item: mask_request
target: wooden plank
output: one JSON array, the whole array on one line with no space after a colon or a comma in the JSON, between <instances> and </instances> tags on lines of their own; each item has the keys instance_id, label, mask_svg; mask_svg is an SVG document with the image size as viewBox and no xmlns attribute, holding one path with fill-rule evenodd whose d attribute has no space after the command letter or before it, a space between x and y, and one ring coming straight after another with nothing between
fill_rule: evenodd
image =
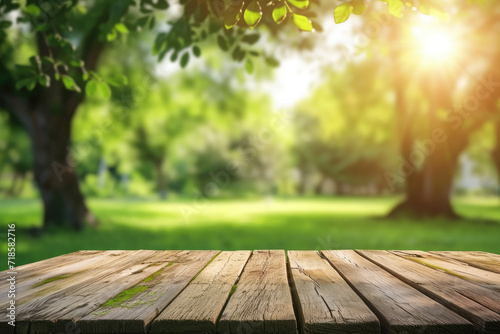
<instances>
[{"instance_id":1,"label":"wooden plank","mask_svg":"<svg viewBox=\"0 0 500 334\"><path fill-rule=\"evenodd\" d=\"M289 251L288 256L295 300L301 320L302 332L322 334L331 333L345 334L352 333L380 333L380 325L377 318L356 293L327 261L321 258L317 251Z\"/></svg>"},{"instance_id":2,"label":"wooden plank","mask_svg":"<svg viewBox=\"0 0 500 334\"><path fill-rule=\"evenodd\" d=\"M64 261L60 261L57 265L41 268L42 269L33 268L27 271L20 269L18 272L16 288L16 301L19 305L34 297L40 297L75 284L83 280L88 279L87 270L96 270L100 267L107 265L126 255L126 251L105 251L96 253L92 256L77 257ZM0 299L0 308L3 308L9 302L6 295Z\"/></svg>"},{"instance_id":3,"label":"wooden plank","mask_svg":"<svg viewBox=\"0 0 500 334\"><path fill-rule=\"evenodd\" d=\"M322 253L344 278L357 292L370 307L375 314L379 317L383 330L388 333L447 333L451 334L464 333L474 333L474 328L469 322L446 308L393 276L386 271L352 251L322 251Z\"/></svg>"},{"instance_id":4,"label":"wooden plank","mask_svg":"<svg viewBox=\"0 0 500 334\"><path fill-rule=\"evenodd\" d=\"M101 307L95 308L75 324L84 333L144 333L154 318L179 294L210 260L220 252L216 251L183 251L175 261L170 261L169 265L165 266L151 276L142 279L134 285L107 301L101 299L98 304L93 297L93 301ZM63 317L70 320L78 317L80 313L72 312ZM103 286L98 288L98 292L107 291L107 287Z\"/></svg>"},{"instance_id":5,"label":"wooden plank","mask_svg":"<svg viewBox=\"0 0 500 334\"><path fill-rule=\"evenodd\" d=\"M65 328L71 320L81 317L89 313L111 297L124 290L158 270L158 264L163 264L158 257L164 252L154 251L131 251L120 257L107 267L96 270L91 270L86 272L87 279L79 283L57 291L49 295L34 298L18 307L18 325L16 329L16 333L41 333L65 331Z\"/></svg>"},{"instance_id":6,"label":"wooden plank","mask_svg":"<svg viewBox=\"0 0 500 334\"><path fill-rule=\"evenodd\" d=\"M87 257L91 258L97 255L95 254L101 253L101 251L78 251L39 261L16 267L13 271L17 272L17 277L19 281L16 287L19 293L19 288L29 279L39 276L43 272L49 272L53 268L77 262L82 260ZM1 272L0 273L0 291L3 291L7 284L6 279L9 275L8 272L13 270L6 270ZM0 302L4 297L5 296L0 296Z\"/></svg>"},{"instance_id":7,"label":"wooden plank","mask_svg":"<svg viewBox=\"0 0 500 334\"><path fill-rule=\"evenodd\" d=\"M221 313L233 287L241 273L250 256L251 252L247 251L228 252L227 251L219 254L182 292L152 323L151 333L216 333L216 322Z\"/></svg>"},{"instance_id":8,"label":"wooden plank","mask_svg":"<svg viewBox=\"0 0 500 334\"><path fill-rule=\"evenodd\" d=\"M466 263L462 262L435 254L433 254L421 251L392 251L393 254L400 256L404 258L457 277L483 286L494 290L500 293L500 274L486 270L470 266Z\"/></svg>"},{"instance_id":9,"label":"wooden plank","mask_svg":"<svg viewBox=\"0 0 500 334\"><path fill-rule=\"evenodd\" d=\"M490 253L480 252L471 252L449 251L440 251L436 252L430 252L430 253L453 259L466 263L474 267L490 271L497 273L500 273L500 255Z\"/></svg>"},{"instance_id":10,"label":"wooden plank","mask_svg":"<svg viewBox=\"0 0 500 334\"><path fill-rule=\"evenodd\" d=\"M40 269L45 268L51 266L58 265L63 262L66 263L73 259L80 259L85 256L93 256L98 253L100 253L103 251L88 251L83 250L65 254L54 257L34 262L15 267L17 270L25 272L31 270L36 269ZM7 270L0 272L0 275L4 274Z\"/></svg>"},{"instance_id":11,"label":"wooden plank","mask_svg":"<svg viewBox=\"0 0 500 334\"><path fill-rule=\"evenodd\" d=\"M424 266L386 251L358 251L358 252L405 282L434 299L471 321L479 332L500 333L500 294L494 291L447 274Z\"/></svg>"},{"instance_id":12,"label":"wooden plank","mask_svg":"<svg viewBox=\"0 0 500 334\"><path fill-rule=\"evenodd\" d=\"M297 325L292 304L292 299L287 277L286 259L284 250L258 250L253 253L244 269L234 293L229 300L217 325L217 333L256 333L297 334Z\"/></svg>"},{"instance_id":13,"label":"wooden plank","mask_svg":"<svg viewBox=\"0 0 500 334\"><path fill-rule=\"evenodd\" d=\"M16 288L16 305L18 314L17 321L18 319L17 328L23 327L23 315L21 305L32 300L36 301L43 297L65 289L76 283L87 280L94 275L90 269L99 270L101 264L104 265L110 262L114 262L121 258L125 257L127 252L123 251L112 251L100 252L82 252L72 253L67 257L59 256L57 262L51 261L42 261L37 263L37 266L25 266L24 269L18 269ZM0 330L3 331L10 326L6 323L7 319L2 318L0 321ZM0 307L6 307L10 300L2 299ZM38 267L41 271L37 274ZM52 263L49 265L45 264Z\"/></svg>"}]
</instances>

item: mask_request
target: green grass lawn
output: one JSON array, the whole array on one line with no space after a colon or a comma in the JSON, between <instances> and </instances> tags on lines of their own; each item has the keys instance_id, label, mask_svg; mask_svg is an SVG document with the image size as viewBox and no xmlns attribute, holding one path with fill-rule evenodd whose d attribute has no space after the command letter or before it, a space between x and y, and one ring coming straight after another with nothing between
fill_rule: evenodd
<instances>
[{"instance_id":1,"label":"green grass lawn","mask_svg":"<svg viewBox=\"0 0 500 334\"><path fill-rule=\"evenodd\" d=\"M2 228L2 259L6 258L6 239L7 223L17 223L17 264L27 263L82 249L215 249L222 250L255 249L373 249L468 250L479 250L500 253L500 200L493 198L463 198L455 200L456 209L468 219L462 221L401 219L393 220L384 219L383 215L397 202L396 198L314 198L310 199L277 199L273 201L211 201L204 205L193 206L193 202L171 201L164 202L154 201L97 199L89 200L89 205L102 223L98 230L87 228L80 232L56 229L47 231L39 238L30 237L23 229L40 225L41 209L40 203L35 200L0 200L0 221ZM2 261L2 270L6 268L6 261Z\"/></svg>"}]
</instances>

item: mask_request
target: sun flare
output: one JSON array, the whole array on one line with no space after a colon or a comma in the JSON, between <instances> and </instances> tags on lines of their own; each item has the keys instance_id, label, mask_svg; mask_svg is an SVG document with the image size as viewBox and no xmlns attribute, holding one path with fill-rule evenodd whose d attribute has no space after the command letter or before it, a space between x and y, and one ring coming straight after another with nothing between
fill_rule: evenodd
<instances>
[{"instance_id":1,"label":"sun flare","mask_svg":"<svg viewBox=\"0 0 500 334\"><path fill-rule=\"evenodd\" d=\"M443 62L451 59L457 53L457 44L452 34L444 30L431 29L427 27L417 26L412 29L413 36L416 41L419 56L426 62Z\"/></svg>"}]
</instances>

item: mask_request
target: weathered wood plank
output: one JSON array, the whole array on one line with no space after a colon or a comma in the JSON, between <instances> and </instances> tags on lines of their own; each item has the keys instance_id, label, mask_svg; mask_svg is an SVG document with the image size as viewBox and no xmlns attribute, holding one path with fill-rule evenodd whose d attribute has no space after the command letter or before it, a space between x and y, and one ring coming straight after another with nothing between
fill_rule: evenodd
<instances>
[{"instance_id":1,"label":"weathered wood plank","mask_svg":"<svg viewBox=\"0 0 500 334\"><path fill-rule=\"evenodd\" d=\"M143 279L106 302L101 299L98 304L94 295L93 302L101 307L93 310L76 323L77 327L84 333L144 333L146 328L159 313L179 294L210 260L220 252L217 251L184 251L179 254L177 259L153 274ZM76 318L80 313L73 312L64 316L64 318ZM107 287L103 286L101 291L106 291Z\"/></svg>"},{"instance_id":2,"label":"weathered wood plank","mask_svg":"<svg viewBox=\"0 0 500 334\"><path fill-rule=\"evenodd\" d=\"M258 250L253 253L244 269L234 293L229 300L217 325L217 333L256 333L297 334L297 325L292 304L292 299L287 277L286 260L284 250Z\"/></svg>"},{"instance_id":3,"label":"weathered wood plank","mask_svg":"<svg viewBox=\"0 0 500 334\"><path fill-rule=\"evenodd\" d=\"M315 251L289 251L288 256L295 300L301 320L302 332L322 334L331 333L345 334L352 333L380 333L380 325L377 318L356 293L327 261L320 257L319 253Z\"/></svg>"},{"instance_id":4,"label":"weathered wood plank","mask_svg":"<svg viewBox=\"0 0 500 334\"><path fill-rule=\"evenodd\" d=\"M451 251L435 251L430 253L453 259L469 264L471 266L478 268L483 269L497 273L500 273L500 255L490 253L480 252L473 252Z\"/></svg>"},{"instance_id":5,"label":"weathered wood plank","mask_svg":"<svg viewBox=\"0 0 500 334\"><path fill-rule=\"evenodd\" d=\"M70 253L71 257L67 257L68 264L59 257L57 263L53 263L49 266L42 267L39 262L36 267L29 267L27 273L23 270L18 270L16 299L17 313L18 311L17 324L18 332L24 332L20 329L30 325L23 320L23 309L27 307L30 302L35 303L45 296L49 299L52 294L68 288L75 284L84 282L94 277L101 267L110 263L114 263L120 259L126 257L129 252L121 251L107 251L105 252L83 252L85 254ZM7 327L6 319L1 318L0 321L0 330L3 331ZM62 267L68 269L66 272L67 276L58 276L57 273ZM5 307L9 300L3 300L0 306ZM36 268L41 268L40 275L36 276ZM56 274L51 274L52 270ZM39 277L44 279L40 281ZM75 258L78 261L74 262Z\"/></svg>"},{"instance_id":6,"label":"weathered wood plank","mask_svg":"<svg viewBox=\"0 0 500 334\"><path fill-rule=\"evenodd\" d=\"M374 313L378 316L384 331L388 333L447 333L451 334L464 333L474 333L474 328L467 320L452 312L442 305L404 283L378 266L352 251L322 251L322 253L371 308Z\"/></svg>"},{"instance_id":7,"label":"weathered wood plank","mask_svg":"<svg viewBox=\"0 0 500 334\"><path fill-rule=\"evenodd\" d=\"M361 254L403 281L441 303L450 309L456 312L472 322L478 331L483 332L500 333L500 294L494 291L447 274L403 258L386 251L357 251Z\"/></svg>"},{"instance_id":8,"label":"weathered wood plank","mask_svg":"<svg viewBox=\"0 0 500 334\"><path fill-rule=\"evenodd\" d=\"M63 262L67 263L73 259L80 259L85 256L95 256L93 255L103 252L101 251L90 251L80 250L82 251L77 251L42 260L18 266L15 268L24 272L35 269L40 269L45 268L49 266L59 265ZM0 272L0 276L7 271L7 270Z\"/></svg>"},{"instance_id":9,"label":"weathered wood plank","mask_svg":"<svg viewBox=\"0 0 500 334\"><path fill-rule=\"evenodd\" d=\"M395 254L409 260L416 262L434 269L439 270L454 276L483 286L494 290L500 293L500 274L486 270L470 266L466 263L462 262L435 254L433 254L421 251L392 251L391 253Z\"/></svg>"},{"instance_id":10,"label":"weathered wood plank","mask_svg":"<svg viewBox=\"0 0 500 334\"><path fill-rule=\"evenodd\" d=\"M40 267L33 268L26 271L23 269L18 269L16 289L16 301L19 305L34 297L41 297L78 283L88 278L87 270L96 270L100 267L106 266L124 256L128 253L124 251L104 251L93 254L95 256L81 256L58 262L58 264L52 266L36 269ZM7 296L3 296L0 300L0 308L3 308L8 303Z\"/></svg>"},{"instance_id":11,"label":"weathered wood plank","mask_svg":"<svg viewBox=\"0 0 500 334\"><path fill-rule=\"evenodd\" d=\"M216 333L216 322L221 313L233 287L249 258L251 253L250 251L244 251L228 252L227 251L219 254L181 293L152 323L151 333Z\"/></svg>"},{"instance_id":12,"label":"weathered wood plank","mask_svg":"<svg viewBox=\"0 0 500 334\"><path fill-rule=\"evenodd\" d=\"M108 299L158 270L158 255L164 253L157 251L130 251L121 256L106 268L100 268L86 272L87 279L46 296L36 297L19 306L18 311L18 325L16 329L17 334L26 333L29 329L30 333L41 333L65 331L65 328L73 318L77 319L89 313Z\"/></svg>"},{"instance_id":13,"label":"weathered wood plank","mask_svg":"<svg viewBox=\"0 0 500 334\"><path fill-rule=\"evenodd\" d=\"M18 282L17 286L18 292L20 287L27 282L26 281L34 277L38 277L42 272L50 272L51 269L63 266L83 260L85 258L93 258L97 254L102 253L99 251L78 251L39 261L16 267L13 271L17 272ZM4 288L7 284L5 280L9 275L8 272L12 270L7 270L0 272L0 291L4 291ZM0 301L1 301L4 296L0 296Z\"/></svg>"}]
</instances>

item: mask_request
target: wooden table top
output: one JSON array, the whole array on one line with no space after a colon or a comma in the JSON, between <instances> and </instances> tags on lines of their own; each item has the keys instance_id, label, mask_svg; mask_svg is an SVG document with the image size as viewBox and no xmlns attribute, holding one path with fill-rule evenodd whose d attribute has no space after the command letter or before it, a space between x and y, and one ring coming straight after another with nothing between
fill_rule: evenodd
<instances>
[{"instance_id":1,"label":"wooden table top","mask_svg":"<svg viewBox=\"0 0 500 334\"><path fill-rule=\"evenodd\" d=\"M11 274L7 271L0 272L1 291L0 308L4 314L0 319L0 333L48 333L61 334L110 333L273 333L277 334L314 333L370 334L375 333L500 333L500 255L480 252L366 251L342 250L310 251L259 250L252 251L79 251L15 268L15 327L9 324L8 308L11 304L8 294Z\"/></svg>"}]
</instances>

